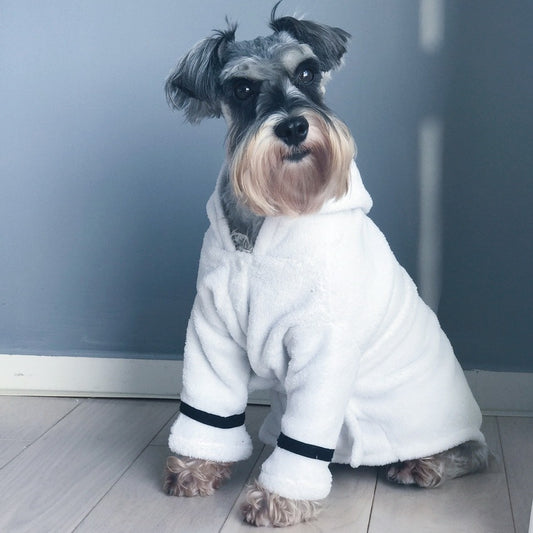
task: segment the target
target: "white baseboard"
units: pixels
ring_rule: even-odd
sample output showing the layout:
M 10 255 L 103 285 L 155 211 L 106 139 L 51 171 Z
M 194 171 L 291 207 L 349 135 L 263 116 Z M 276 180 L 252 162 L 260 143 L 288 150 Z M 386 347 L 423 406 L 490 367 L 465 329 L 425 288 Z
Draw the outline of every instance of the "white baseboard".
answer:
M 135 359 L 100 357 L 48 356 L 22 355 L 0 355 L 0 394 L 23 395 L 36 395 L 96 397 L 135 397 L 178 398 L 181 387 L 182 361 L 170 360 Z
M 178 399 L 181 389 L 182 361 L 173 360 L 74 357 L 56 356 L 14 355 L 0 355 L 0 394 L 7 395 L 106 397 L 163 398 Z M 525 416 L 533 416 L 533 373 L 492 372 L 484 371 L 466 371 L 466 377 L 481 408 L 485 414 L 493 414 Z M 250 403 L 268 403 L 268 394 L 265 390 L 251 395 Z

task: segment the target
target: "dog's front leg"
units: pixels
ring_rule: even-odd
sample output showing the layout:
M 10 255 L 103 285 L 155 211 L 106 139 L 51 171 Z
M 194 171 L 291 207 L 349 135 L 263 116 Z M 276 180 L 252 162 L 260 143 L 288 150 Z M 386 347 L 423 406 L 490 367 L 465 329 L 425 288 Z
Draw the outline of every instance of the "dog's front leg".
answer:
M 180 413 L 172 425 L 168 443 L 171 452 L 176 455 L 168 457 L 164 471 L 163 489 L 168 495 L 182 496 L 211 495 L 230 475 L 230 464 L 246 459 L 252 454 L 252 442 L 245 428 L 245 407 L 247 402 L 250 367 L 246 353 L 225 328 L 214 303 L 216 299 L 209 288 L 199 283 L 198 291 L 187 332 L 180 409 Z
M 241 512 L 245 521 L 256 526 L 265 526 L 284 527 L 311 520 L 317 517 L 321 509 L 321 501 L 327 496 L 331 482 L 331 475 L 328 468 L 328 463 L 314 458 L 301 456 L 282 448 L 278 446 L 263 465 L 259 479 L 247 487 L 245 500 L 241 507 Z M 277 442 L 284 445 L 281 437 Z
M 263 464 L 257 481 L 248 487 L 245 501 L 241 508 L 244 520 L 257 526 L 287 526 L 315 519 L 321 509 L 320 501 L 327 497 L 331 488 L 332 477 L 328 467 L 333 458 L 343 423 L 358 363 L 358 350 L 353 347 L 345 358 L 338 346 L 347 345 L 342 335 L 345 330 L 337 331 L 326 323 L 325 327 L 295 327 L 284 337 L 289 359 L 288 368 L 284 383 L 284 389 L 287 399 L 280 426 L 281 431 L 274 451 Z
M 168 456 L 164 474 L 164 490 L 167 494 L 175 496 L 205 496 L 212 495 L 231 474 L 231 463 L 184 457 Z

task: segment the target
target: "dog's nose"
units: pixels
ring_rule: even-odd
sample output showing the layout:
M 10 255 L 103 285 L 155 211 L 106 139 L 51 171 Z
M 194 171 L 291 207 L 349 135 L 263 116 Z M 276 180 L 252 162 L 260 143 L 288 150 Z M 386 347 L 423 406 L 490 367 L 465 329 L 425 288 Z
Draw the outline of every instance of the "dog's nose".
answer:
M 293 146 L 300 144 L 306 139 L 309 128 L 309 122 L 302 116 L 297 116 L 286 119 L 279 123 L 274 129 L 276 136 L 288 145 Z

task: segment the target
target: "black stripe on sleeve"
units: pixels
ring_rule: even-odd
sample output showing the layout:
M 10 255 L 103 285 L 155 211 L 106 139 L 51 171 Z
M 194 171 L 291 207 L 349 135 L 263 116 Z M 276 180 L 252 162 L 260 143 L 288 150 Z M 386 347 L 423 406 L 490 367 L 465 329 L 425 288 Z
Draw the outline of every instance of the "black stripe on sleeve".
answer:
M 180 405 L 180 412 L 192 419 L 207 425 L 223 429 L 229 429 L 241 426 L 245 423 L 245 413 L 224 417 L 212 414 L 195 408 L 182 401 Z
M 277 442 L 278 447 L 299 455 L 313 459 L 329 462 L 333 459 L 334 449 L 330 449 L 305 443 L 291 438 L 282 433 L 281 433 Z

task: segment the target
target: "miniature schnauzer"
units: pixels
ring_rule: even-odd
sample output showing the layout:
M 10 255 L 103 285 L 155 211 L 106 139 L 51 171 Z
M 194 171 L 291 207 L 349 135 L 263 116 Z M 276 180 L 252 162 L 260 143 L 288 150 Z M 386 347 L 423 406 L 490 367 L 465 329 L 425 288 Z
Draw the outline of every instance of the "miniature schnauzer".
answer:
M 181 59 L 165 83 L 170 106 L 183 110 L 192 124 L 208 117 L 224 117 L 228 125 L 227 157 L 218 180 L 210 215 L 212 226 L 219 228 L 206 235 L 198 282 L 199 291 L 187 333 L 181 412 L 171 435 L 171 450 L 178 455 L 167 458 L 164 487 L 168 494 L 179 496 L 211 495 L 230 474 L 231 463 L 249 456 L 251 446 L 243 425 L 247 391 L 265 383 L 274 389 L 273 408 L 279 418 L 259 435 L 277 447 L 258 480 L 249 486 L 242 510 L 245 521 L 258 526 L 287 526 L 315 518 L 329 489 L 327 479 L 329 462 L 386 466 L 389 481 L 434 488 L 446 480 L 484 469 L 489 453 L 479 428 L 481 417 L 455 359 L 423 359 L 421 372 L 412 370 L 418 365 L 405 347 L 413 345 L 418 352 L 452 353 L 432 313 L 420 302 L 404 271 L 390 257 L 346 251 L 352 238 L 366 241 L 355 250 L 373 250 L 372 238 L 381 251 L 384 240 L 366 216 L 370 205 L 353 162 L 356 148 L 347 126 L 324 104 L 325 86 L 332 71 L 341 66 L 350 34 L 341 29 L 291 17 L 277 17 L 275 5 L 269 24 L 274 33 L 248 41 L 235 41 L 235 25 L 200 42 Z M 337 273 L 347 264 L 346 272 L 358 272 L 366 259 L 368 280 L 356 280 L 344 289 Z M 353 295 L 370 294 L 370 284 L 385 304 L 375 313 L 371 298 L 361 304 Z M 335 207 L 359 193 L 362 207 L 344 210 Z M 259 339 L 259 324 L 269 320 L 275 315 L 276 327 Z M 449 375 L 451 386 L 439 391 L 431 384 L 442 375 Z M 288 256 L 293 267 L 283 270 L 281 283 L 272 273 Z M 384 280 L 393 271 L 403 285 L 401 290 Z M 320 322 L 324 306 L 318 295 L 329 301 L 328 320 Z M 228 310 L 232 305 L 244 310 L 236 321 Z M 296 314 L 309 323 L 296 327 L 290 317 Z M 269 249 L 266 240 L 290 244 Z M 470 412 L 462 416 L 462 394 Z M 381 409 L 380 398 L 390 398 L 388 407 Z M 446 425 L 461 427 L 452 436 Z M 375 326 L 358 333 L 367 321 Z M 411 402 L 410 396 L 420 391 L 420 396 Z M 225 269 L 224 260 L 234 265 Z

